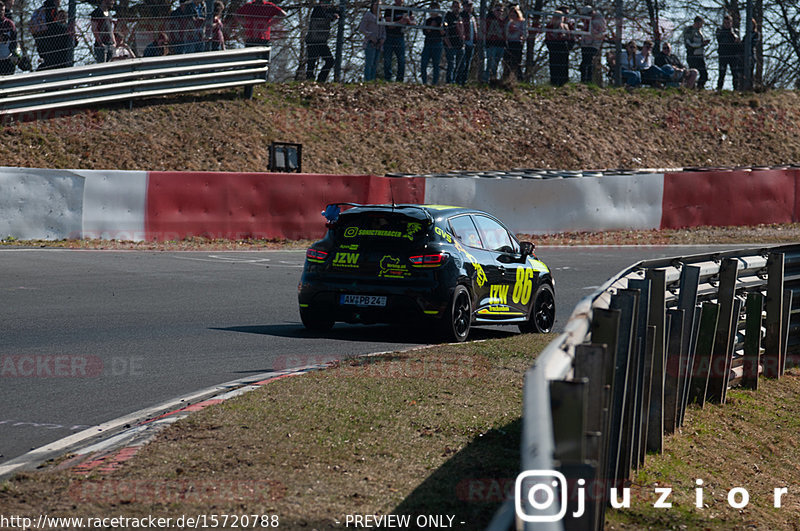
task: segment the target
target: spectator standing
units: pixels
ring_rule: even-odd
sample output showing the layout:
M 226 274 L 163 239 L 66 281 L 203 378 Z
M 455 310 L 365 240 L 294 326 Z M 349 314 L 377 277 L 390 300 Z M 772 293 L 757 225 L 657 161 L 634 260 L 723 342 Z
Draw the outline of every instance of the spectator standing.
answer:
M 517 4 L 512 4 L 509 8 L 508 19 L 506 23 L 506 49 L 504 71 L 503 77 L 506 79 L 514 75 L 517 81 L 521 81 L 523 77 L 521 68 L 523 47 L 527 37 L 527 24 L 522 12 Z
M 457 83 L 461 85 L 465 85 L 468 79 L 475 46 L 475 41 L 477 34 L 477 22 L 474 13 L 472 0 L 464 0 L 461 11 L 462 27 L 464 34 L 464 51 L 457 72 Z
M 167 34 L 163 32 L 158 32 L 151 43 L 147 45 L 143 53 L 143 57 L 156 57 L 169 55 L 169 44 Z
M 428 64 L 432 62 L 433 75 L 432 84 L 437 85 L 439 81 L 440 73 L 440 66 L 443 49 L 443 41 L 442 32 L 443 18 L 439 12 L 432 12 L 430 16 L 425 20 L 423 32 L 425 38 L 421 58 L 421 69 L 422 83 L 427 85 L 428 77 Z M 431 4 L 431 9 L 438 10 L 440 6 L 436 1 Z
M 718 44 L 719 68 L 719 75 L 717 85 L 717 90 L 721 91 L 723 87 L 728 66 L 730 66 L 734 90 L 739 90 L 742 72 L 741 60 L 742 44 L 737 29 L 733 27 L 733 21 L 731 15 L 724 15 L 721 27 L 717 28 L 716 32 L 716 36 Z
M 317 82 L 325 82 L 334 64 L 334 58 L 328 44 L 332 23 L 339 18 L 338 9 L 331 4 L 330 0 L 321 0 L 312 10 L 310 17 L 308 30 L 305 39 L 307 51 L 307 66 L 306 79 L 313 80 L 315 76 L 316 65 L 319 59 L 323 59 L 323 65 L 317 78 Z
M 4 2 L 0 0 L 0 75 L 10 75 L 14 74 L 18 55 L 17 33 L 15 24 L 10 18 L 6 17 L 6 6 Z
M 444 27 L 444 45 L 447 63 L 446 80 L 447 83 L 455 83 L 457 78 L 457 70 L 463 56 L 463 39 L 464 35 L 463 22 L 460 15 L 461 3 L 457 0 L 453 0 L 450 11 L 445 14 L 443 23 Z
M 751 83 L 755 83 L 754 75 L 757 53 L 761 40 L 761 36 L 756 19 L 754 18 L 750 20 L 751 28 L 751 48 L 749 51 L 744 49 L 744 42 L 742 48 L 742 57 L 740 59 L 743 71 L 742 75 L 742 79 L 744 82 L 744 68 L 746 64 L 745 57 L 746 52 L 750 54 L 750 63 L 749 80 Z M 747 87 L 743 86 L 744 89 L 753 89 L 752 85 Z
M 365 63 L 364 72 L 364 82 L 374 81 L 377 76 L 377 67 L 379 55 L 386 37 L 385 26 L 380 24 L 379 1 L 373 0 L 369 11 L 365 12 L 360 22 L 358 30 L 364 35 Z
M 116 47 L 116 43 L 114 35 L 114 21 L 110 13 L 114 0 L 101 0 L 100 4 L 90 15 L 92 32 L 95 39 L 94 46 L 94 52 L 95 58 L 98 63 L 102 63 L 112 61 Z
M 506 48 L 505 29 L 506 21 L 503 10 L 503 5 L 495 2 L 486 18 L 485 32 L 486 54 L 486 70 L 482 81 L 487 82 L 497 79 L 498 66 L 502 60 Z
M 549 54 L 550 83 L 554 86 L 561 86 L 565 84 L 569 81 L 569 53 L 574 43 L 573 37 L 569 27 L 564 21 L 564 12 L 556 10 L 546 26 L 545 41 Z
M 581 75 L 581 82 L 587 84 L 592 82 L 594 77 L 594 65 L 595 59 L 601 48 L 605 37 L 606 27 L 606 22 L 604 17 L 601 13 L 590 6 L 585 6 L 581 9 L 580 14 L 590 18 L 584 20 L 583 30 L 587 32 L 586 34 L 581 36 L 581 62 L 579 67 Z
M 410 25 L 414 24 L 413 16 L 410 10 L 402 8 L 403 4 L 403 0 L 395 0 L 394 5 L 386 10 L 385 20 L 397 24 L 401 26 L 386 26 L 386 38 L 384 46 L 384 77 L 386 81 L 391 81 L 392 75 L 392 63 L 393 55 L 397 60 L 397 71 L 396 80 L 401 83 L 404 79 L 405 67 L 405 41 L 403 25 Z
M 42 39 L 48 32 L 49 27 L 55 20 L 59 5 L 58 0 L 45 0 L 43 4 L 32 13 L 28 27 L 31 34 L 34 38 L 35 46 L 40 59 L 44 60 L 44 55 L 49 51 L 46 47 L 48 41 L 42 41 Z
M 696 88 L 703 89 L 708 78 L 708 74 L 705 61 L 705 48 L 710 42 L 702 32 L 704 21 L 702 17 L 696 16 L 692 25 L 685 28 L 683 35 L 683 39 L 686 50 L 688 66 L 697 70 L 699 75 Z
M 286 16 L 286 12 L 275 4 L 266 0 L 251 0 L 240 7 L 236 13 L 236 18 L 238 22 L 244 29 L 244 41 L 246 47 L 261 46 L 269 46 L 271 41 L 271 29 L 276 25 Z
M 224 24 L 222 18 L 225 7 L 223 3 L 219 0 L 214 3 L 214 9 L 212 21 L 210 28 L 210 34 L 208 38 L 210 49 L 212 51 L 216 51 L 225 50 Z
M 206 5 L 205 0 L 194 0 L 187 4 L 187 26 L 185 42 L 185 47 L 186 53 L 195 53 L 205 51 L 205 27 L 207 16 Z
M 654 58 L 655 66 L 664 67 L 668 65 L 672 67 L 674 74 L 671 82 L 678 83 L 687 88 L 694 88 L 698 75 L 697 70 L 688 68 L 684 65 L 676 55 L 672 54 L 671 44 L 665 41 L 662 45 L 662 51 L 656 54 Z
M 48 25 L 48 27 L 44 33 L 40 35 L 41 46 L 40 57 L 43 60 L 37 70 L 41 70 L 69 67 L 73 66 L 73 50 L 77 43 L 77 39 L 69 29 L 67 19 L 67 13 L 63 10 L 58 10 L 54 21 Z
M 244 30 L 245 47 L 269 46 L 271 41 L 271 33 L 272 27 L 279 23 L 286 15 L 285 11 L 273 3 L 266 0 L 251 0 L 240 7 L 235 14 L 237 20 Z M 248 99 L 252 97 L 253 85 L 245 86 L 244 96 Z
M 189 30 L 191 15 L 190 11 L 192 0 L 179 0 L 179 4 L 174 10 L 169 13 L 168 20 L 168 29 L 167 29 L 169 41 L 171 45 L 171 52 L 174 54 L 181 54 L 186 53 L 187 49 L 186 43 L 189 39 Z

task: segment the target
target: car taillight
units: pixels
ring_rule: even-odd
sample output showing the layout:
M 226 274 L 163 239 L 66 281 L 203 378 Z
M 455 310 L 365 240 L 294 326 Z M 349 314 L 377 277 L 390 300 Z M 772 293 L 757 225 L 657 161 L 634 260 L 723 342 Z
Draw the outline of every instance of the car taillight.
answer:
M 435 254 L 412 256 L 409 259 L 415 267 L 438 267 L 442 265 L 447 255 L 443 253 L 438 253 L 440 254 Z
M 316 262 L 324 262 L 327 257 L 328 253 L 326 252 L 311 248 L 307 250 L 306 256 L 309 261 Z

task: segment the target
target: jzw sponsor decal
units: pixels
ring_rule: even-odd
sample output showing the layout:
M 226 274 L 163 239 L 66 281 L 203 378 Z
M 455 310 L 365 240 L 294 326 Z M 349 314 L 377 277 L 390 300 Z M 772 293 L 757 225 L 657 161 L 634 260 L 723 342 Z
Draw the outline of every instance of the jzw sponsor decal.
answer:
M 490 285 L 490 304 L 507 304 L 508 293 L 510 285 Z
M 358 268 L 359 253 L 341 252 L 337 252 L 334 258 L 333 265 L 334 267 L 347 268 Z

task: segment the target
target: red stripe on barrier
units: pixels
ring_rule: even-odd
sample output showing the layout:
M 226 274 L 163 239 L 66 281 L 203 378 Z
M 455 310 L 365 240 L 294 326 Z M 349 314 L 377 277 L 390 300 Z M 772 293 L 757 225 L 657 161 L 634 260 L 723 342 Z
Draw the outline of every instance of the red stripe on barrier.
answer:
M 670 173 L 665 174 L 661 225 L 662 229 L 702 226 L 741 226 L 774 223 L 787 223 L 795 221 L 798 210 L 797 185 L 798 172 L 791 170 L 765 170 L 761 171 L 722 171 Z
M 424 178 L 393 178 L 370 176 L 348 176 L 305 174 L 149 172 L 145 221 L 146 239 L 151 240 L 178 240 L 196 236 L 239 240 L 248 238 L 271 239 L 314 239 L 325 235 L 324 219 L 320 214 L 326 204 L 334 202 L 391 203 L 393 195 L 395 203 L 424 203 Z

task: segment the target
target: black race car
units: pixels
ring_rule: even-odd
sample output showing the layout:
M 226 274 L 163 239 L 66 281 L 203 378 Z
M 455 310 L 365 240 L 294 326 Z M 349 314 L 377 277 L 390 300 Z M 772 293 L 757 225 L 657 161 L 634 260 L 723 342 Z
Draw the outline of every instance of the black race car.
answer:
M 303 325 L 312 330 L 328 330 L 336 321 L 369 323 L 426 322 L 434 324 L 448 341 L 465 341 L 473 324 L 518 324 L 522 332 L 548 332 L 552 330 L 555 316 L 554 281 L 549 268 L 535 257 L 533 243 L 519 241 L 500 221 L 486 212 L 458 207 L 431 205 L 363 205 L 340 203 L 329 205 L 323 213 L 327 220 L 328 234 L 307 250 L 305 266 L 298 289 L 299 308 Z

